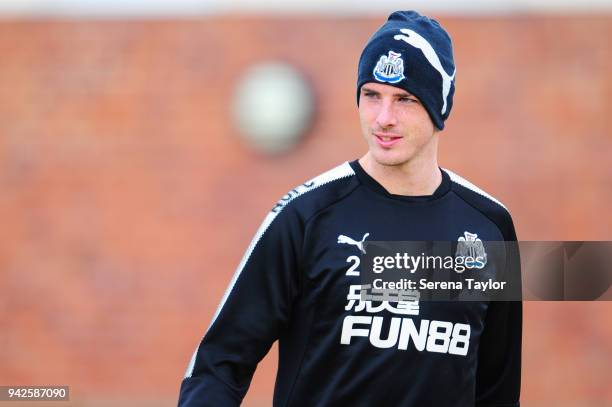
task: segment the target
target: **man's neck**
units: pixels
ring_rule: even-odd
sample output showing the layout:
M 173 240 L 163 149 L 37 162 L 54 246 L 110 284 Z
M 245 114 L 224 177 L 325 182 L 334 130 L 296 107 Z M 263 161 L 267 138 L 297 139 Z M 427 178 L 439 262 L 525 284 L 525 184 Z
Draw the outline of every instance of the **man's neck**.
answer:
M 391 166 L 379 164 L 369 153 L 367 153 L 358 161 L 366 173 L 367 173 L 386 189 L 390 194 L 409 196 L 421 196 L 432 195 L 442 182 L 442 175 L 438 166 L 436 159 L 430 160 L 423 162 L 409 162 L 402 165 Z

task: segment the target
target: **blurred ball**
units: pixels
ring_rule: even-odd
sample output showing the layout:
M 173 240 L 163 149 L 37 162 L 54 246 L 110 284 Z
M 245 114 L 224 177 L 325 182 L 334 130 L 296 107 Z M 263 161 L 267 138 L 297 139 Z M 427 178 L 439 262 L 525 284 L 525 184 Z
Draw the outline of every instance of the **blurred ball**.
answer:
M 238 129 L 249 145 L 256 150 L 268 154 L 276 154 L 286 152 L 295 146 L 309 127 L 314 109 L 314 98 L 310 87 L 300 73 L 293 66 L 283 63 L 262 63 L 252 67 L 246 72 L 237 85 L 233 105 L 233 116 Z

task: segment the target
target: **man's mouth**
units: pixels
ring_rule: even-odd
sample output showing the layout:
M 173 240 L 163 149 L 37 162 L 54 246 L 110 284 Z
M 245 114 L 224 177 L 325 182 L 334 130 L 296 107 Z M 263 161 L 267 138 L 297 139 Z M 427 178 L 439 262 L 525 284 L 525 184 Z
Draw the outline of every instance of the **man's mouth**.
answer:
M 385 134 L 378 133 L 374 133 L 374 135 L 377 140 L 378 144 L 382 146 L 383 147 L 388 148 L 395 144 L 396 143 L 402 138 L 401 136 Z

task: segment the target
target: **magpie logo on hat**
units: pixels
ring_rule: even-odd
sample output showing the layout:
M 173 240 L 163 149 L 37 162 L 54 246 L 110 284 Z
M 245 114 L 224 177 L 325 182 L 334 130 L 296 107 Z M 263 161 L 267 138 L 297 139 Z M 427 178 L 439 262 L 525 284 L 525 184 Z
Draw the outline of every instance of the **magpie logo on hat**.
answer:
M 401 53 L 397 53 L 389 50 L 388 55 L 381 55 L 374 69 L 373 74 L 376 79 L 381 82 L 393 83 L 397 83 L 404 79 L 404 62 L 401 57 Z

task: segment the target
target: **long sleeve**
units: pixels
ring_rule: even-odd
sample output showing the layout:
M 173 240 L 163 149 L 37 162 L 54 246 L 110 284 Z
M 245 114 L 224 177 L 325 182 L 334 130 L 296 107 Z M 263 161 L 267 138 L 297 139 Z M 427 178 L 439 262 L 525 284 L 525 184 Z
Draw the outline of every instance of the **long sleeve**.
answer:
M 485 327 L 480 341 L 476 382 L 476 406 L 481 407 L 520 407 L 521 369 L 522 331 L 522 301 L 492 301 L 489 305 L 485 321 Z M 506 269 L 507 275 L 520 289 L 521 281 L 520 253 L 512 220 L 508 217 L 507 229 L 503 231 L 507 246 L 507 262 Z
M 227 406 L 239 406 L 247 391 L 258 362 L 264 357 L 290 319 L 292 304 L 299 291 L 299 254 L 302 244 L 302 226 L 299 216 L 290 205 L 284 208 L 277 206 L 268 215 L 259 229 L 241 261 L 209 328 L 193 356 L 181 386 L 178 405 L 182 407 Z
M 518 407 L 520 398 L 521 372 L 521 347 L 522 315 L 522 301 L 497 301 L 490 304 L 485 323 L 486 327 L 480 342 L 476 383 L 476 405 L 480 407 Z

